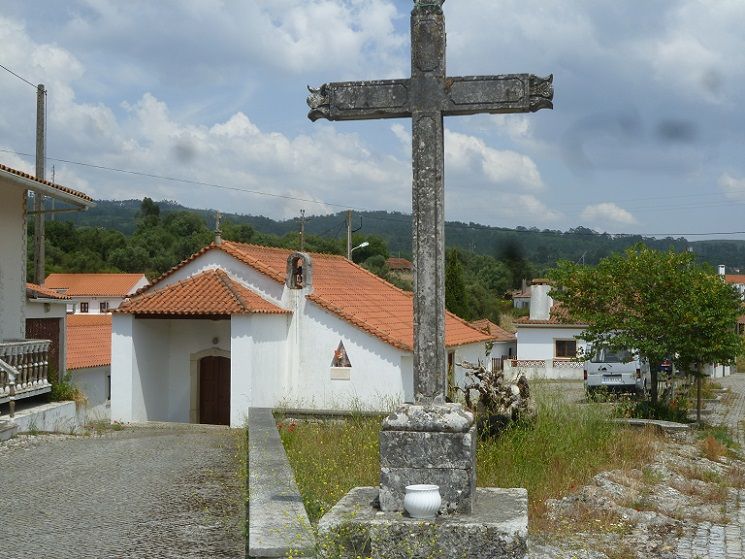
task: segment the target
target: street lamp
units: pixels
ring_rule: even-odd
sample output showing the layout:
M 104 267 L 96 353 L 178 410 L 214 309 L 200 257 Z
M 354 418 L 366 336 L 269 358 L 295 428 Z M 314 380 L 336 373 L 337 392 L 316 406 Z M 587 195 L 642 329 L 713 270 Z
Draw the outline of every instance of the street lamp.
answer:
M 347 256 L 348 260 L 352 261 L 352 255 L 353 251 L 362 248 L 368 247 L 370 243 L 366 241 L 365 241 L 358 245 L 358 246 L 354 247 L 349 250 L 349 254 Z

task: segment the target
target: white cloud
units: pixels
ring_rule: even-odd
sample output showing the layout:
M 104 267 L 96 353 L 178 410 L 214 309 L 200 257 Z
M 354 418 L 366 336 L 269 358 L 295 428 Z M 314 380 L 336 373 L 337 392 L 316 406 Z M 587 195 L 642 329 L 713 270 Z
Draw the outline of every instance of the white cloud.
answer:
M 736 178 L 725 172 L 719 179 L 719 184 L 727 198 L 739 202 L 745 202 L 745 178 Z
M 582 212 L 581 217 L 594 223 L 601 224 L 611 221 L 617 224 L 623 224 L 628 225 L 637 223 L 637 221 L 631 213 L 624 209 L 613 203 L 606 202 L 587 206 Z
M 513 151 L 505 150 L 497 150 L 486 145 L 485 141 L 472 136 L 446 130 L 445 135 L 445 151 L 446 169 L 462 174 L 480 172 L 490 183 L 518 187 L 529 190 L 543 190 L 544 185 L 537 167 L 530 157 Z

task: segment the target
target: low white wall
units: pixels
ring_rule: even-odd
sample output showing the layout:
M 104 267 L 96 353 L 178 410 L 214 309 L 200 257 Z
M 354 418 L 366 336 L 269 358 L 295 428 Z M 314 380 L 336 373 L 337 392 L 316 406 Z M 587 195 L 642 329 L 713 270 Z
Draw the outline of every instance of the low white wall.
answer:
M 722 378 L 731 375 L 731 367 L 726 365 L 718 365 L 708 364 L 704 369 L 707 375 L 712 378 Z
M 505 376 L 505 378 L 513 378 L 519 374 L 523 374 L 529 380 L 583 380 L 584 376 L 582 363 L 569 361 L 557 363 L 552 359 L 544 360 L 532 360 L 526 363 L 521 360 L 505 360 L 503 364 Z
M 55 402 L 33 407 L 20 412 L 16 413 L 14 421 L 18 428 L 17 433 L 33 431 L 72 433 L 78 432 L 84 420 L 84 416 L 79 416 L 75 402 L 66 401 L 64 402 Z
M 84 406 L 85 413 L 88 421 L 96 420 L 111 419 L 111 414 L 110 403 L 108 399 L 109 381 L 109 376 L 112 370 L 108 366 L 70 370 L 71 382 L 80 389 L 86 399 Z

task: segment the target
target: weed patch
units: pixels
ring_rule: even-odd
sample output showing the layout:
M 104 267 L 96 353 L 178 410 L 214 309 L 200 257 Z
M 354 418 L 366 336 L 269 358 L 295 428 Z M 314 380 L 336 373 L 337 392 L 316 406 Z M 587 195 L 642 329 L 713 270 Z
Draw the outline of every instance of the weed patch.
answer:
M 528 489 L 531 530 L 551 529 L 550 523 L 542 521 L 546 515 L 545 499 L 558 498 L 585 484 L 598 472 L 607 469 L 625 469 L 640 468 L 651 460 L 661 436 L 652 430 L 627 429 L 609 422 L 609 411 L 602 406 L 572 404 L 554 393 L 538 388 L 533 390 L 538 406 L 538 418 L 530 424 L 514 424 L 495 439 L 480 440 L 477 449 L 477 482 L 479 486 L 496 487 L 523 487 Z M 346 420 L 322 422 L 280 422 L 280 434 L 311 520 L 316 523 L 346 492 L 357 486 L 377 486 L 379 482 L 379 448 L 380 418 L 353 417 Z

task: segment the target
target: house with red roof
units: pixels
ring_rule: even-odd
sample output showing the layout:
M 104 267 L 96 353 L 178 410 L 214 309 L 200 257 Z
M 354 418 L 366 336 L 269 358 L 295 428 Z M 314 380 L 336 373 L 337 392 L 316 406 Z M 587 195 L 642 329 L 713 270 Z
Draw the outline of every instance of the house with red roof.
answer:
M 580 336 L 587 325 L 574 320 L 567 312 L 566 308 L 555 302 L 549 294 L 551 287 L 548 280 L 538 278 L 531 282 L 529 294 L 529 315 L 514 320 L 517 339 L 517 358 L 505 362 L 505 371 L 520 371 L 530 378 L 562 379 L 583 380 L 583 363 L 575 361 L 579 352 L 585 348 L 586 344 Z
M 11 386 L 14 382 L 15 399 L 28 398 L 51 391 L 49 358 L 50 337 L 45 335 L 43 339 L 34 338 L 35 333 L 27 330 L 27 319 L 51 318 L 50 327 L 59 333 L 60 317 L 55 317 L 49 312 L 57 299 L 38 286 L 28 286 L 26 276 L 27 238 L 27 200 L 29 191 L 36 196 L 52 198 L 57 202 L 57 209 L 83 210 L 94 205 L 92 198 L 80 192 L 0 164 L 0 404 L 11 402 Z M 31 301 L 40 316 L 32 316 L 27 301 Z
M 71 382 L 84 394 L 86 417 L 90 420 L 110 418 L 111 380 L 111 354 L 112 314 L 69 314 L 67 318 L 66 368 L 70 376 Z
M 47 276 L 45 280 L 44 287 L 65 295 L 70 299 L 68 306 L 68 312 L 79 314 L 105 314 L 117 308 L 125 298 L 148 284 L 146 276 L 140 273 L 54 273 Z
M 745 300 L 745 274 L 726 274 L 724 276 L 725 282 L 731 285 L 736 288 L 739 292 L 742 298 Z
M 403 291 L 341 256 L 298 252 L 282 249 L 219 240 L 201 250 L 125 301 L 112 315 L 111 419 L 126 422 L 149 420 L 243 425 L 249 406 L 344 410 L 355 409 L 385 410 L 398 401 L 413 401 L 413 300 L 411 292 Z M 493 334 L 474 327 L 450 313 L 446 318 L 446 345 L 452 362 L 484 360 L 488 345 L 505 343 Z M 461 380 L 465 373 L 458 368 L 454 377 Z

